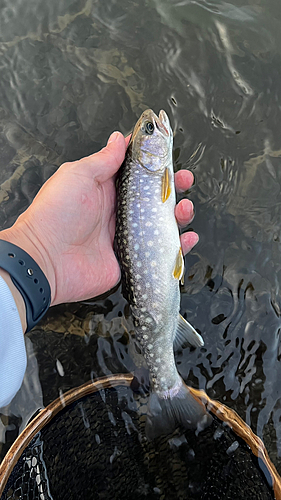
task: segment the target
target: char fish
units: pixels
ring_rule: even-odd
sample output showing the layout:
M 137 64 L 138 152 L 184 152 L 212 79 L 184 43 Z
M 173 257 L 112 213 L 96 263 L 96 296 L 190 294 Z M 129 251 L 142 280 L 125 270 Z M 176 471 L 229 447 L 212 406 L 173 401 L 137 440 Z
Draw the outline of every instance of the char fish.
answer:
M 179 424 L 189 427 L 203 426 L 208 418 L 204 405 L 193 397 L 178 373 L 174 357 L 174 344 L 186 341 L 197 347 L 203 346 L 203 339 L 179 313 L 180 305 L 180 296 L 179 281 L 183 279 L 184 261 L 180 243 L 178 228 L 174 213 L 176 202 L 172 156 L 173 135 L 167 114 L 162 109 L 158 117 L 150 108 L 141 115 L 133 131 L 124 162 L 120 169 L 117 184 L 117 215 L 115 247 L 122 274 L 123 291 L 130 304 L 134 322 L 136 337 L 141 347 L 149 371 L 152 393 L 149 400 L 146 430 L 148 437 L 152 438 L 172 430 Z

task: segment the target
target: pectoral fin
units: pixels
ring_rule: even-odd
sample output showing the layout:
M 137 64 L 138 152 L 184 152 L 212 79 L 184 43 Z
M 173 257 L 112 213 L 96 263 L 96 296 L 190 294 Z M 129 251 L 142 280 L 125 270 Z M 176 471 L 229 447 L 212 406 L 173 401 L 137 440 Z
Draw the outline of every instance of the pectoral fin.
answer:
M 175 279 L 181 280 L 183 279 L 184 269 L 184 260 L 181 248 L 180 248 L 178 253 L 177 256 L 173 273 L 173 275 Z
M 177 329 L 176 334 L 174 340 L 174 348 L 175 350 L 183 344 L 187 342 L 195 347 L 201 347 L 205 344 L 200 334 L 179 314 L 179 320 Z
M 163 175 L 162 180 L 162 202 L 165 203 L 169 197 L 171 193 L 171 176 L 170 172 L 168 168 L 166 168 Z

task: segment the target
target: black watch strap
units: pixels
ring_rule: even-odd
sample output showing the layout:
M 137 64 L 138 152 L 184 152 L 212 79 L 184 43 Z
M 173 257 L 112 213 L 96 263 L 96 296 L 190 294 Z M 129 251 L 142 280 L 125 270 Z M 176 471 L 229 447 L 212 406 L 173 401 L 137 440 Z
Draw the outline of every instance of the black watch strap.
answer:
M 49 282 L 41 269 L 31 256 L 19 247 L 7 241 L 0 240 L 0 267 L 9 273 L 14 284 L 21 293 L 25 303 L 26 309 L 27 331 L 29 331 L 37 324 L 47 311 L 50 305 L 51 299 L 51 292 Z

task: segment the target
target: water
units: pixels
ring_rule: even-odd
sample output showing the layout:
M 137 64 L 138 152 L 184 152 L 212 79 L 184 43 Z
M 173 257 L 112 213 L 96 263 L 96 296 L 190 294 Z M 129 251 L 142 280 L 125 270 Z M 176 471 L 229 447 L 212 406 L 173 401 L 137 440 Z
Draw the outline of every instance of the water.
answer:
M 200 234 L 200 242 L 186 259 L 185 285 L 182 290 L 182 314 L 202 333 L 206 346 L 200 350 L 182 349 L 176 355 L 179 372 L 189 384 L 206 390 L 209 395 L 234 409 L 264 441 L 273 462 L 281 473 L 280 380 L 280 290 L 281 274 L 280 256 L 281 220 L 280 169 L 281 141 L 280 137 L 281 19 L 280 2 L 271 0 L 219 1 L 157 0 L 142 2 L 128 0 L 48 1 L 16 0 L 12 3 L 3 0 L 1 5 L 0 28 L 1 77 L 0 88 L 0 228 L 9 227 L 21 212 L 27 208 L 39 188 L 61 163 L 83 157 L 101 148 L 113 130 L 129 133 L 141 112 L 148 107 L 167 110 L 175 133 L 174 142 L 175 169 L 190 168 L 195 176 L 195 184 L 187 194 L 195 205 L 196 215 L 191 227 Z M 130 371 L 139 363 L 130 335 L 123 329 L 122 316 L 126 305 L 119 287 L 104 297 L 81 304 L 62 305 L 51 309 L 38 328 L 27 336 L 29 359 L 28 375 L 21 390 L 9 407 L 0 412 L 0 457 L 37 408 L 48 403 L 66 390 L 101 375 Z

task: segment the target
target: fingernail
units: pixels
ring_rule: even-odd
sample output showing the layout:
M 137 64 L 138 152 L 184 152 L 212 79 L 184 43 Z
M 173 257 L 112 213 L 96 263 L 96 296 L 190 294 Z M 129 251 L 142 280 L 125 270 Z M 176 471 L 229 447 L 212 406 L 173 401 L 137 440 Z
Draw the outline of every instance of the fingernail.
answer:
M 193 202 L 191 200 L 187 200 L 189 201 L 191 206 L 189 207 L 191 208 L 190 213 L 190 217 L 192 217 L 192 219 L 191 219 L 192 221 L 195 215 L 195 211 Z
M 108 140 L 108 144 L 109 144 L 115 141 L 117 138 L 119 134 L 119 133 L 120 132 L 116 131 L 112 133 Z

